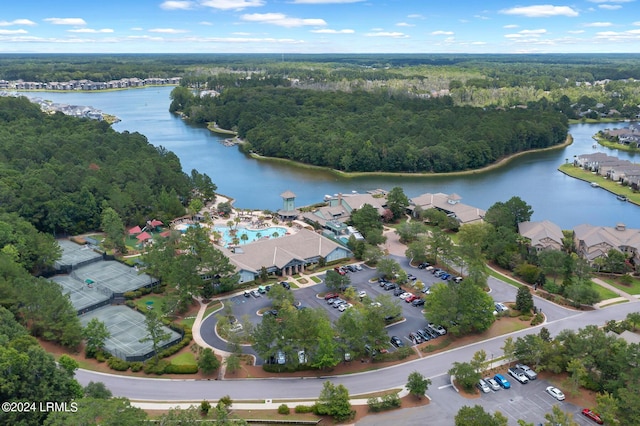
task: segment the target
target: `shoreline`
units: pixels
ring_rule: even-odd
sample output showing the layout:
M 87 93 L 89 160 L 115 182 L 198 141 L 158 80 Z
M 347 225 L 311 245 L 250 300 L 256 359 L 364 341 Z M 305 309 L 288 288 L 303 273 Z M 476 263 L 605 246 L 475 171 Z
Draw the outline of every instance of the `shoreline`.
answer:
M 321 170 L 345 178 L 353 178 L 367 176 L 412 177 L 423 178 L 447 176 L 461 176 L 479 174 L 497 169 L 507 164 L 514 159 L 528 154 L 565 148 L 573 143 L 573 138 L 569 133 L 564 143 L 545 148 L 525 151 L 513 154 L 503 158 L 489 165 L 479 169 L 451 172 L 439 173 L 427 172 L 418 172 L 414 173 L 404 172 L 345 172 L 325 167 L 302 163 L 289 159 L 263 156 L 255 153 L 249 153 L 250 157 L 260 161 L 266 161 L 286 163 L 300 168 Z

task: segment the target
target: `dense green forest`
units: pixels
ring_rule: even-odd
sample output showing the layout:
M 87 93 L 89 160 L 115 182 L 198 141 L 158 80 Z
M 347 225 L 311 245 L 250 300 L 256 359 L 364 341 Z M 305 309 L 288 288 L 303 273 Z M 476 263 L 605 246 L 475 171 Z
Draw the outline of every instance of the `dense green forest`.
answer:
M 278 157 L 350 172 L 377 171 L 400 172 L 447 172 L 480 168 L 508 155 L 527 150 L 552 146 L 563 142 L 567 135 L 567 118 L 544 102 L 532 103 L 528 109 L 488 109 L 454 106 L 450 97 L 427 99 L 390 95 L 386 93 L 325 91 L 269 87 L 228 88 L 218 97 L 196 97 L 183 88 L 173 89 L 171 110 L 183 110 L 195 121 L 216 121 L 221 127 L 237 129 L 239 136 L 250 141 L 243 148 L 267 156 Z
M 154 217 L 164 220 L 184 214 L 182 201 L 187 202 L 192 186 L 192 180 L 183 172 L 178 157 L 162 147 L 153 147 L 142 134 L 115 131 L 105 122 L 70 117 L 59 113 L 52 115 L 43 114 L 37 106 L 24 98 L 0 97 L 0 157 L 2 164 L 0 171 L 0 200 L 3 210 L 17 213 L 30 222 L 39 230 L 50 233 L 79 233 L 99 229 L 102 210 L 110 206 L 118 213 L 125 224 L 142 224 Z

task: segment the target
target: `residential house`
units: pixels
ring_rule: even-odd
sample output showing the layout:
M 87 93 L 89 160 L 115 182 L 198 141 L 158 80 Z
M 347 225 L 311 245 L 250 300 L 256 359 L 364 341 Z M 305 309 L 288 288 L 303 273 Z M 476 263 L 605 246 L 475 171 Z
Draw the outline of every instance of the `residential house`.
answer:
M 606 227 L 583 224 L 574 228 L 574 236 L 576 249 L 579 255 L 592 263 L 596 258 L 606 256 L 609 251 L 613 249 L 624 253 L 637 264 L 640 264 L 640 229 L 629 229 L 623 224 L 619 224 L 614 227 Z
M 538 252 L 546 250 L 561 250 L 563 247 L 563 238 L 564 236 L 559 226 L 547 220 L 539 222 L 522 222 L 518 224 L 519 234 L 528 239 L 530 243 L 530 247 L 534 248 Z
M 410 204 L 406 210 L 415 217 L 417 216 L 417 210 L 425 210 L 435 208 L 458 220 L 462 224 L 481 222 L 484 217 L 486 212 L 482 209 L 467 205 L 460 202 L 461 197 L 455 193 L 451 194 L 437 193 L 434 194 L 426 193 L 410 199 Z

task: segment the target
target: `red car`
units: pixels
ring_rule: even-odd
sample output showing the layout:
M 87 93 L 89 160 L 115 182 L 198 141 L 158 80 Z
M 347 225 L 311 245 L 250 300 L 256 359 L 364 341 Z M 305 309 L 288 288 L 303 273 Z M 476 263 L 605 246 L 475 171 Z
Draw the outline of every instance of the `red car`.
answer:
M 345 274 L 346 276 L 346 273 L 344 269 L 341 268 L 343 267 L 335 267 L 334 270 L 339 274 L 344 276 Z
M 600 418 L 599 414 L 598 414 L 587 408 L 582 409 L 582 414 L 595 422 L 600 425 L 604 424 L 603 420 Z
M 327 293 L 324 297 L 325 300 L 327 300 L 339 297 L 340 295 L 336 293 Z
M 418 299 L 418 296 L 417 296 L 413 294 L 404 299 L 406 303 L 410 303 L 414 300 Z

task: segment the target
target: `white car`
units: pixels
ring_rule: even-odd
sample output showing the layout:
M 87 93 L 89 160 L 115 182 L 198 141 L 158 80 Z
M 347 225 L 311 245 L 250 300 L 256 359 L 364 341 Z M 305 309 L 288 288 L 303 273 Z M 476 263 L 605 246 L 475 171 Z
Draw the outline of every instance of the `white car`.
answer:
M 403 300 L 412 295 L 411 293 L 407 292 L 404 293 L 399 296 L 399 298 Z
M 338 310 L 341 312 L 343 312 L 347 309 L 353 306 L 352 304 L 348 303 L 343 303 L 338 306 Z
M 491 390 L 490 386 L 488 384 L 485 380 L 481 379 L 480 379 L 478 383 L 475 385 L 484 393 L 489 393 Z
M 498 313 L 508 311 L 509 309 L 505 304 L 498 302 L 495 303 L 495 308 Z
M 362 266 L 359 264 L 355 264 L 354 266 L 357 272 L 358 271 L 362 271 Z
M 565 400 L 565 396 L 562 391 L 555 387 L 551 386 L 550 386 L 546 388 L 546 392 L 559 401 L 561 401 Z
M 366 291 L 363 290 L 358 293 L 360 294 L 358 294 L 361 299 L 367 296 L 367 295 Z

